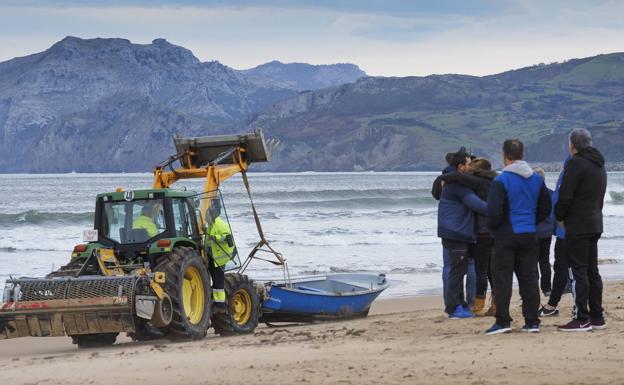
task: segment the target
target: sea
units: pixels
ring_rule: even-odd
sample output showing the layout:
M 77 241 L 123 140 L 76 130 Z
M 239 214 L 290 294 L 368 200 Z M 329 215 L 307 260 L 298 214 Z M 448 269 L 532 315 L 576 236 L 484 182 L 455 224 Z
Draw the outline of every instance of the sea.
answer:
M 259 213 L 265 234 L 271 245 L 286 257 L 291 277 L 321 275 L 335 273 L 366 273 L 385 274 L 392 284 L 383 297 L 394 297 L 441 292 L 442 248 L 436 235 L 437 203 L 431 196 L 430 189 L 437 172 L 306 173 L 249 173 L 253 198 Z M 0 284 L 9 277 L 40 277 L 68 262 L 73 246 L 82 242 L 82 230 L 93 228 L 93 215 L 96 194 L 115 190 L 118 186 L 127 189 L 151 188 L 152 174 L 73 174 L 0 174 Z M 604 210 L 605 231 L 599 245 L 600 270 L 605 280 L 624 279 L 624 173 L 609 173 Z M 239 174 L 223 182 L 221 191 L 240 254 L 246 256 L 259 239 L 247 194 Z M 281 280 L 284 271 L 270 263 L 254 260 L 247 271 L 253 278 Z M 201 191 L 202 180 L 176 182 L 173 188 Z M 547 185 L 553 188 L 558 174 L 548 173 Z

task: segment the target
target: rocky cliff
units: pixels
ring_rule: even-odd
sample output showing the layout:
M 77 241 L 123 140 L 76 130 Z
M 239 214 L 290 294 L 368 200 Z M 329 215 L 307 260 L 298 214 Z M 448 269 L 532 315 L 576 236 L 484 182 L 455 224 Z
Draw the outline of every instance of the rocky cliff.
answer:
M 267 84 L 261 86 L 251 82 L 242 74 L 217 62 L 200 62 L 190 51 L 161 39 L 154 40 L 152 44 L 138 45 L 123 39 L 83 39 L 67 37 L 44 52 L 0 63 L 0 152 L 0 170 L 16 172 L 115 171 L 148 170 L 159 160 L 167 157 L 171 147 L 171 137 L 176 134 L 201 135 L 228 132 L 234 123 L 246 119 L 277 101 L 294 95 L 295 91 Z
M 251 69 L 240 71 L 244 74 L 252 81 L 260 85 L 270 85 L 283 87 L 300 91 L 321 89 L 353 82 L 367 75 L 356 65 L 347 63 L 327 65 L 312 65 L 304 63 L 282 63 L 278 61 L 273 61 L 258 66 Z

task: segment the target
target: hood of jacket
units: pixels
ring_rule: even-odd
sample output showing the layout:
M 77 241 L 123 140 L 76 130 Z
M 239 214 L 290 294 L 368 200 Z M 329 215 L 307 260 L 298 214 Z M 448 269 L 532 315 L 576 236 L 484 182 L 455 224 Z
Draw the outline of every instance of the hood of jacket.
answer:
M 519 160 L 507 166 L 502 170 L 505 172 L 510 172 L 521 176 L 526 179 L 530 178 L 534 172 L 527 162 L 522 160 Z
M 450 165 L 446 167 L 442 172 L 442 174 L 445 174 L 456 171 L 456 168 L 452 166 L 450 166 Z
M 588 160 L 598 166 L 602 168 L 605 164 L 605 160 L 603 156 L 597 148 L 593 147 L 587 147 L 578 151 L 577 156 L 581 157 Z
M 483 170 L 479 169 L 471 172 L 472 175 L 487 179 L 492 180 L 498 175 L 496 171 L 492 170 Z

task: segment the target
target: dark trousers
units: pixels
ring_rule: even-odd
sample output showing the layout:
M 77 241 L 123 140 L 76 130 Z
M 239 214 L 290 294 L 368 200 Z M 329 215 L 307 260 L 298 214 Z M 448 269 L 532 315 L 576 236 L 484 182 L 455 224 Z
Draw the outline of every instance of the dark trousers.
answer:
M 553 267 L 554 273 L 552 283 L 552 291 L 547 304 L 553 307 L 557 307 L 566 288 L 570 277 L 565 246 L 565 240 L 560 238 L 556 238 L 554 250 L 554 262 Z
M 468 244 L 459 242 L 445 242 L 444 247 L 448 249 L 450 264 L 450 268 L 445 296 L 445 310 L 448 314 L 452 314 L 458 305 L 466 305 L 463 288 L 464 282 L 464 277 L 467 273 L 468 263 Z
M 540 276 L 540 287 L 542 292 L 546 293 L 551 291 L 551 276 L 550 253 L 550 249 L 552 237 L 539 239 L 538 259 L 538 263 Z
M 225 283 L 225 273 L 223 269 L 219 267 L 214 266 L 214 262 L 213 264 L 211 260 L 208 264 L 209 266 L 209 272 L 211 276 L 212 282 L 212 288 L 215 289 L 224 289 Z
M 512 292 L 513 274 L 515 273 L 518 281 L 520 295 L 522 299 L 522 307 L 523 315 L 527 324 L 539 324 L 538 314 L 540 302 L 537 267 L 535 259 L 538 249 L 538 243 L 535 233 L 530 234 L 517 234 L 509 235 L 495 239 L 492 258 L 492 272 L 494 279 L 494 293 L 496 300 L 496 322 L 501 325 L 509 325 L 512 319 L 509 313 L 509 309 Z
M 480 298 L 485 298 L 488 286 L 488 279 L 492 288 L 493 288 L 493 279 L 491 273 L 491 259 L 493 240 L 491 237 L 479 237 L 476 243 L 470 245 L 469 253 L 471 258 L 474 258 L 476 271 L 476 295 Z
M 586 322 L 589 318 L 596 319 L 603 318 L 602 297 L 603 283 L 598 268 L 597 253 L 598 255 L 597 244 L 601 234 L 579 235 L 572 235 L 566 234 L 566 246 L 568 261 L 571 270 L 574 277 L 573 292 L 576 308 L 575 318 L 581 322 Z

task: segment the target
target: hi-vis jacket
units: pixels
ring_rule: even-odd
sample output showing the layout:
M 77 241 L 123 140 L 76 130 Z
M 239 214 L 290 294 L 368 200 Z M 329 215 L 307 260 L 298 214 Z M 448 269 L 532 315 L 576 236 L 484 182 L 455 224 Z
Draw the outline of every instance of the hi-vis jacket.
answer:
M 133 223 L 132 229 L 146 229 L 147 233 L 150 238 L 156 236 L 158 233 L 158 229 L 151 218 L 144 215 L 140 215 Z
M 205 241 L 206 243 L 206 247 L 210 246 L 210 248 L 214 262 L 217 267 L 223 267 L 231 259 L 234 248 L 234 246 L 229 246 L 226 237 L 231 234 L 231 229 L 228 223 L 225 222 L 221 217 L 217 217 L 212 225 L 207 228 Z

